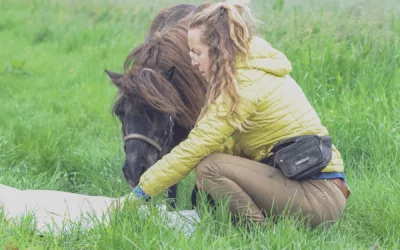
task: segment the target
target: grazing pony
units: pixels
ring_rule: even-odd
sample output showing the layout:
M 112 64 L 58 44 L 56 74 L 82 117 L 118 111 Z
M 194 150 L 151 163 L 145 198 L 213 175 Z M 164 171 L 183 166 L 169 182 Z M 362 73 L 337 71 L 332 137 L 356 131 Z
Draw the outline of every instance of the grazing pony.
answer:
M 198 70 L 192 68 L 187 39 L 187 21 L 186 16 L 196 7 L 189 5 L 176 5 L 161 11 L 154 20 L 144 43 L 131 51 L 127 57 L 124 66 L 124 74 L 115 73 L 105 70 L 119 91 L 113 109 L 114 114 L 119 118 L 122 124 L 122 134 L 124 142 L 125 160 L 123 167 L 123 175 L 127 182 L 132 188 L 138 185 L 141 175 L 159 159 L 166 154 L 174 147 L 187 137 L 189 132 L 193 127 L 204 104 L 207 88 L 207 83 Z M 168 198 L 176 198 L 176 185 L 169 188 Z M 175 208 L 175 203 L 170 204 Z

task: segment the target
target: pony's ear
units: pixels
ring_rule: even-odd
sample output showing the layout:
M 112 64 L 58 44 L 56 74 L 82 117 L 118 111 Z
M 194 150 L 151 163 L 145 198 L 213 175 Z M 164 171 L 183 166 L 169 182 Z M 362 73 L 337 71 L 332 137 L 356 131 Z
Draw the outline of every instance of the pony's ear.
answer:
M 168 81 L 171 81 L 175 72 L 176 67 L 174 66 L 173 66 L 165 73 L 166 75 L 166 77 Z
M 120 82 L 121 78 L 125 75 L 118 73 L 113 72 L 106 70 L 105 71 L 108 75 L 113 83 L 119 88 L 120 88 L 122 83 L 121 80 Z

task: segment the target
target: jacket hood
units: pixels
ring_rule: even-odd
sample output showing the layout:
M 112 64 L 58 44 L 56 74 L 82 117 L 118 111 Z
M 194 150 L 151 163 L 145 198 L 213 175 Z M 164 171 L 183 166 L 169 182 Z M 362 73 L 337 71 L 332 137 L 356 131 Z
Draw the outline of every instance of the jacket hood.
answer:
M 267 73 L 273 74 L 279 76 L 284 76 L 291 73 L 292 69 L 291 63 L 283 53 L 273 48 L 270 43 L 259 37 L 253 36 L 251 41 L 249 50 L 248 61 L 237 61 L 237 69 L 256 69 L 261 70 Z

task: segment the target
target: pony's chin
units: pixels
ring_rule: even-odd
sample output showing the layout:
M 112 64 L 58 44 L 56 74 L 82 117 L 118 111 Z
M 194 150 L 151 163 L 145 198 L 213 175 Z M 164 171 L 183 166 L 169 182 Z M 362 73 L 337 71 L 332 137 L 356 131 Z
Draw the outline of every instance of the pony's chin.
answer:
M 136 183 L 135 185 L 135 183 L 131 181 L 127 181 L 127 183 L 131 189 L 131 190 L 135 188 L 137 185 Z

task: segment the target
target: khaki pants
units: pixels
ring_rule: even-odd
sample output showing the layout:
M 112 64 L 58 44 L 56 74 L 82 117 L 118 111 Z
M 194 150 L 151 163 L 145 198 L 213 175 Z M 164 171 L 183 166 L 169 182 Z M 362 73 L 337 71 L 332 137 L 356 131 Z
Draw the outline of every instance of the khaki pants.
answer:
M 308 221 L 312 228 L 322 223 L 330 225 L 334 223 L 342 213 L 345 207 L 346 199 L 339 187 L 329 180 L 305 180 L 299 181 L 288 179 L 277 169 L 258 162 L 234 156 L 222 154 L 212 154 L 201 161 L 196 167 L 196 180 L 201 184 L 203 189 L 208 193 L 216 200 L 229 197 L 229 208 L 234 218 L 257 223 L 266 223 L 266 217 L 272 218 L 283 213 L 294 214 L 300 210 L 302 216 L 310 219 Z

